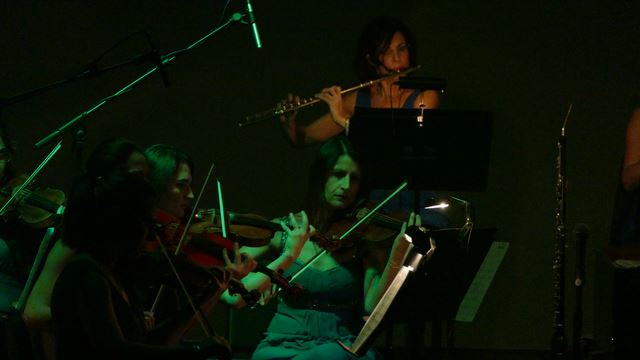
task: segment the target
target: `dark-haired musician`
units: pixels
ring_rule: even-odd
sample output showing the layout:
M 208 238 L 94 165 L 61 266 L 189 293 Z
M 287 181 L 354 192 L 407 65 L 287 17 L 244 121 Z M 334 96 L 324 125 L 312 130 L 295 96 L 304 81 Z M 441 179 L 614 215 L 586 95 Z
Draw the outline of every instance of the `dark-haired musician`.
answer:
M 399 77 L 392 77 L 362 90 L 341 95 L 341 87 L 335 86 L 322 89 L 317 97 L 329 105 L 330 112 L 317 119 L 306 126 L 297 123 L 293 112 L 281 118 L 284 131 L 294 145 L 300 145 L 324 141 L 337 135 L 348 129 L 350 119 L 353 115 L 356 107 L 377 108 L 437 108 L 439 103 L 438 92 L 431 90 L 424 91 L 405 89 L 393 84 Z M 375 19 L 367 24 L 359 38 L 355 58 L 355 67 L 358 78 L 362 83 L 382 77 L 392 73 L 414 67 L 418 64 L 416 44 L 410 30 L 398 19 L 384 16 Z M 293 101 L 294 97 L 289 95 L 289 101 Z
M 266 333 L 251 359 L 346 359 L 352 357 L 335 341 L 352 342 L 361 325 L 362 315 L 371 312 L 402 263 L 408 245 L 402 233 L 396 237 L 388 260 L 358 242 L 349 246 L 345 244 L 319 257 L 317 261 L 301 273 L 294 282 L 302 286 L 304 293 L 299 296 L 279 296 L 277 309 Z M 276 233 L 270 244 L 261 248 L 244 248 L 240 250 L 258 258 L 271 260 L 269 267 L 277 271 L 283 271 L 285 276 L 293 275 L 304 267 L 305 263 L 324 250 L 321 243 L 306 240 L 310 235 L 308 223 L 312 223 L 320 234 L 328 231 L 355 209 L 358 200 L 365 198 L 366 190 L 364 172 L 359 163 L 357 154 L 349 142 L 342 136 L 325 142 L 311 167 L 305 208 L 309 215 L 308 222 L 305 213 L 299 218 L 292 215 L 288 217 L 292 229 Z M 265 291 L 270 287 L 269 279 L 261 274 L 250 274 L 243 281 L 248 288 L 256 288 Z M 226 296 L 226 300 L 239 308 L 245 304 L 237 297 Z M 419 217 L 411 217 L 409 224 L 420 223 Z M 365 358 L 376 358 L 376 352 L 369 351 Z

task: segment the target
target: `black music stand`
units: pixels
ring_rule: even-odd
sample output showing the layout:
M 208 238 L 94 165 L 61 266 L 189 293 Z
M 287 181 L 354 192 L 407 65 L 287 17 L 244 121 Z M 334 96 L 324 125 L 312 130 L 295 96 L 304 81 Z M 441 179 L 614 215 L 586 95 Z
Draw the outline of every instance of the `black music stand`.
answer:
M 453 349 L 454 345 L 453 321 L 465 296 L 489 249 L 494 242 L 495 228 L 475 228 L 472 233 L 468 243 L 457 234 L 445 231 L 441 235 L 433 234 L 437 244 L 437 249 L 432 259 L 417 270 L 408 280 L 387 315 L 390 323 L 406 323 L 408 329 L 405 344 L 407 352 L 411 354 L 421 354 L 424 350 L 425 331 L 427 322 L 431 323 L 431 354 L 434 359 L 440 358 L 440 353 L 443 342 L 448 349 Z M 391 347 L 392 339 L 386 338 L 386 348 Z M 386 336 L 393 335 L 389 331 Z
M 348 138 L 362 154 L 373 188 L 391 188 L 403 179 L 410 179 L 411 187 L 417 190 L 486 191 L 491 146 L 492 114 L 485 111 L 473 111 L 422 109 L 381 109 L 357 108 L 350 122 Z M 385 318 L 387 326 L 394 322 L 407 322 L 414 330 L 407 342 L 411 347 L 411 354 L 419 354 L 422 346 L 425 322 L 431 320 L 434 330 L 432 339 L 434 350 L 438 351 L 441 341 L 441 321 L 447 321 L 453 318 L 468 287 L 493 238 L 493 230 L 481 230 L 474 234 L 470 243 L 460 243 L 458 233 L 443 232 L 441 236 L 433 236 L 439 247 L 430 263 L 408 278 L 405 285 Z M 428 299 L 416 307 L 416 299 L 422 299 L 425 288 L 432 290 Z M 447 334 L 447 343 L 452 342 L 452 334 Z M 418 207 L 419 195 L 416 191 L 416 211 Z M 483 249 L 472 249 L 479 246 Z
M 374 188 L 392 188 L 404 179 L 408 178 L 414 189 L 462 191 L 485 191 L 487 184 L 492 125 L 491 113 L 484 111 L 471 111 L 428 109 L 381 109 L 357 108 L 350 122 L 348 137 L 364 156 L 365 163 L 375 165 L 369 167 L 368 172 Z
M 439 360 L 443 333 L 442 323 L 445 322 L 445 340 L 448 348 L 453 348 L 453 330 L 452 321 L 456 316 L 463 299 L 493 242 L 496 229 L 491 228 L 473 230 L 469 243 L 463 240 L 456 229 L 431 230 L 427 233 L 437 243 L 437 250 L 429 261 L 415 268 L 404 276 L 387 305 L 388 309 L 381 311 L 378 315 L 377 325 L 369 326 L 365 325 L 351 347 L 341 344 L 348 351 L 355 355 L 361 356 L 371 347 L 382 330 L 386 330 L 386 340 L 385 351 L 391 351 L 392 335 L 392 326 L 396 323 L 406 323 L 408 327 L 405 343 L 407 353 L 417 358 L 423 358 L 425 326 L 426 322 L 432 322 L 432 357 Z

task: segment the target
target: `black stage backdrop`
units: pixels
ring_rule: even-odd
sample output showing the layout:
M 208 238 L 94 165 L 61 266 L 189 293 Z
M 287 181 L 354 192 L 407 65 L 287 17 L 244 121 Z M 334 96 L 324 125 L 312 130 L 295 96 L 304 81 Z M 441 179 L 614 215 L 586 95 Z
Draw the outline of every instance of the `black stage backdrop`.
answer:
M 568 126 L 568 234 L 576 223 L 588 223 L 592 230 L 588 251 L 585 315 L 585 332 L 606 340 L 608 321 L 607 297 L 608 269 L 600 264 L 599 250 L 607 243 L 610 215 L 621 156 L 626 122 L 632 109 L 639 104 L 638 78 L 640 74 L 638 5 L 630 1 L 607 2 L 503 1 L 275 1 L 252 1 L 264 48 L 256 49 L 249 26 L 234 23 L 165 68 L 172 86 L 165 88 L 159 75 L 155 73 L 130 92 L 87 117 L 86 153 L 107 136 L 123 135 L 144 146 L 165 141 L 183 147 L 196 159 L 196 188 L 201 184 L 207 168 L 213 161 L 224 185 L 227 207 L 233 210 L 275 216 L 297 209 L 306 188 L 306 172 L 315 149 L 294 150 L 285 142 L 275 119 L 240 130 L 235 124 L 247 115 L 269 108 L 289 92 L 308 97 L 327 85 L 356 85 L 352 64 L 354 44 L 362 25 L 379 14 L 392 14 L 405 20 L 415 32 L 423 75 L 447 78 L 447 92 L 442 101 L 442 108 L 465 110 L 488 110 L 494 114 L 493 141 L 487 191 L 455 194 L 476 204 L 478 227 L 497 227 L 496 240 L 510 242 L 510 249 L 474 322 L 456 326 L 456 342 L 459 347 L 485 348 L 546 349 L 552 334 L 552 268 L 555 235 L 554 228 L 557 137 L 569 103 L 575 104 Z M 210 31 L 218 23 L 225 1 L 16 1 L 0 4 L 0 97 L 6 98 L 78 73 L 107 49 L 135 31 L 147 30 L 162 54 L 184 47 Z M 33 144 L 61 124 L 142 74 L 151 65 L 144 63 L 124 67 L 100 76 L 68 84 L 2 109 L 2 119 L 19 147 L 16 161 L 23 170 L 31 170 L 52 146 L 37 150 Z M 69 136 L 65 136 L 63 149 L 38 179 L 41 183 L 67 189 L 75 169 Z M 101 59 L 97 66 L 111 65 L 149 50 L 145 38 L 138 33 Z M 244 8 L 244 1 L 231 1 L 224 19 Z M 300 119 L 309 119 L 326 109 L 323 105 L 300 114 Z M 569 236 L 568 274 L 573 274 L 573 238 Z M 213 188 L 209 188 L 203 205 L 214 205 Z M 242 328 L 237 341 L 245 343 L 256 340 L 242 337 Z M 217 325 L 225 328 L 225 316 Z

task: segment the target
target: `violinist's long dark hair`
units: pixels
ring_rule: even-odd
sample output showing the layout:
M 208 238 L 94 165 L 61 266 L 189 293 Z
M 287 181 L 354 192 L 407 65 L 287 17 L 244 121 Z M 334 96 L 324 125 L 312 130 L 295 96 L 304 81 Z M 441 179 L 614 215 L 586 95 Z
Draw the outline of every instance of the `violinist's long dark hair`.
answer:
M 91 220 L 95 215 L 90 213 L 92 205 L 87 202 L 93 201 L 92 193 L 98 186 L 98 182 L 104 184 L 109 182 L 105 179 L 113 179 L 117 177 L 124 177 L 128 171 L 127 165 L 131 155 L 137 152 L 142 154 L 142 150 L 129 140 L 118 137 L 105 140 L 97 145 L 87 160 L 86 172 L 75 178 L 68 198 L 67 207 L 63 223 L 63 235 L 62 240 L 64 244 L 72 248 L 78 248 L 82 247 L 87 238 L 93 236 L 91 232 L 100 230 L 87 228 L 83 226 L 82 222 Z M 80 234 L 81 228 L 90 232 L 86 234 Z M 87 218 L 82 220 L 82 216 Z M 71 226 L 70 223 L 76 222 Z M 83 214 L 84 210 L 88 212 Z M 69 213 L 72 213 L 71 219 Z
M 90 179 L 95 179 L 117 173 L 123 174 L 127 172 L 128 161 L 133 153 L 138 153 L 142 154 L 143 152 L 139 147 L 132 142 L 124 138 L 118 137 L 108 139 L 97 145 L 87 160 L 86 167 L 86 176 Z
M 146 233 L 150 231 L 152 212 L 155 201 L 155 193 L 149 182 L 138 174 L 132 173 L 117 174 L 117 173 L 91 181 L 86 177 L 76 182 L 72 193 L 74 197 L 70 201 L 65 214 L 63 229 L 63 237 L 66 244 L 70 244 L 80 252 L 85 252 L 107 265 L 111 265 L 118 260 L 132 258 L 136 256 Z
M 378 78 L 377 67 L 380 65 L 379 56 L 385 52 L 389 47 L 392 38 L 395 33 L 399 32 L 403 34 L 406 42 L 409 46 L 409 51 L 410 67 L 415 67 L 418 63 L 416 47 L 413 36 L 409 29 L 403 22 L 396 18 L 388 16 L 384 16 L 373 19 L 366 25 L 358 40 L 357 45 L 355 59 L 355 70 L 359 81 L 364 82 Z
M 341 135 L 326 142 L 321 146 L 317 155 L 310 168 L 307 192 L 304 207 L 308 213 L 310 223 L 321 229 L 331 220 L 328 216 L 337 217 L 341 216 L 345 212 L 352 211 L 354 206 L 362 200 L 367 198 L 369 188 L 366 173 L 366 165 L 363 159 L 346 136 Z M 324 187 L 332 171 L 338 160 L 343 155 L 347 155 L 359 165 L 362 175 L 360 182 L 360 186 L 354 202 L 350 208 L 342 210 L 340 213 L 331 214 L 331 210 L 325 200 Z
M 165 144 L 157 144 L 149 147 L 144 151 L 149 167 L 149 176 L 151 183 L 159 196 L 165 192 L 171 179 L 175 174 L 180 163 L 186 163 L 190 169 L 193 176 L 194 172 L 194 163 L 187 153 L 180 149 L 174 146 Z

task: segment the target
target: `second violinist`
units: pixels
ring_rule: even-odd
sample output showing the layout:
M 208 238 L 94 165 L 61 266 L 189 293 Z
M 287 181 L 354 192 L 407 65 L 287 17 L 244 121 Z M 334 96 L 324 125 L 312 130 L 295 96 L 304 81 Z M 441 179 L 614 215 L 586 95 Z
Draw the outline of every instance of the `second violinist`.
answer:
M 149 179 L 157 194 L 157 199 L 154 217 L 164 244 L 171 251 L 181 236 L 178 226 L 187 214 L 194 196 L 191 186 L 192 182 L 193 162 L 185 152 L 171 145 L 157 144 L 146 149 L 145 154 L 149 167 Z M 158 278 L 152 274 L 146 282 L 149 287 L 143 296 L 148 309 L 154 308 L 153 314 L 156 325 L 163 326 L 166 322 L 169 330 L 174 333 L 165 338 L 160 337 L 159 342 L 176 341 L 186 332 L 193 321 L 186 321 L 183 326 L 175 327 L 175 316 L 180 312 L 193 314 L 182 291 L 166 265 L 167 272 L 160 283 L 157 282 Z M 187 263 L 182 259 L 177 262 L 178 267 L 185 271 L 179 275 L 184 277 L 189 293 L 197 298 L 201 309 L 205 314 L 211 310 L 228 284 L 225 280 L 198 269 L 196 265 Z M 240 279 L 255 268 L 256 264 L 252 258 L 245 256 L 225 263 L 224 269 L 218 275 Z M 158 262 L 164 262 L 159 247 L 154 254 Z M 158 289 L 161 284 L 168 285 L 162 293 L 158 297 Z M 207 288 L 203 287 L 202 280 L 211 284 Z
M 296 282 L 305 290 L 300 297 L 279 297 L 276 311 L 266 333 L 266 337 L 259 344 L 251 359 L 315 358 L 347 359 L 352 357 L 337 344 L 336 340 L 351 344 L 361 324 L 362 315 L 371 312 L 401 265 L 408 246 L 402 227 L 401 234 L 396 237 L 389 258 L 377 256 L 358 244 L 328 252 L 298 276 Z M 365 174 L 358 155 L 346 138 L 338 137 L 325 143 L 311 166 L 305 208 L 309 215 L 309 222 L 316 226 L 320 233 L 352 211 L 358 199 L 366 198 Z M 311 259 L 324 250 L 316 241 L 306 241 L 311 232 L 303 230 L 307 227 L 307 218 L 304 214 L 299 221 L 296 217 L 289 216 L 289 228 L 276 234 L 269 245 L 261 248 L 244 248 L 240 250 L 260 259 L 271 259 L 270 268 L 284 272 L 285 277 L 297 272 Z M 243 281 L 247 288 L 266 289 L 269 284 L 267 278 L 259 274 L 250 274 Z M 244 305 L 240 299 L 225 295 L 225 299 L 238 307 Z M 412 216 L 408 224 L 420 225 L 420 218 Z M 369 351 L 364 358 L 372 359 L 377 357 L 376 351 Z

